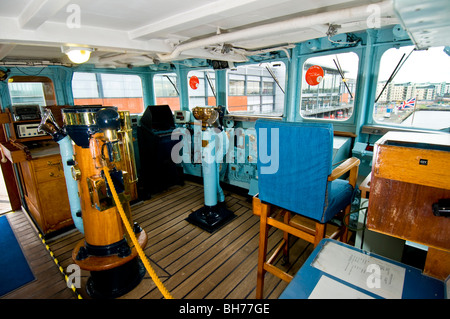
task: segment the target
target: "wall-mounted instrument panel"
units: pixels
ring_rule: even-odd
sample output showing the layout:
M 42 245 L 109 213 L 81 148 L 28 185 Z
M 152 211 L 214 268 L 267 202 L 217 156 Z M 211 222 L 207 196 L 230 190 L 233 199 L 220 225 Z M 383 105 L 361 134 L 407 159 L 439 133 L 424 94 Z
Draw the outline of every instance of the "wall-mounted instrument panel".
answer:
M 39 124 L 40 123 L 30 123 L 26 124 L 16 124 L 16 133 L 18 138 L 24 138 L 41 136 L 45 136 L 46 134 L 47 133 L 38 130 Z
M 36 120 L 40 120 L 40 118 L 41 118 L 39 105 L 16 105 L 14 106 L 13 107 L 13 117 L 14 121 Z

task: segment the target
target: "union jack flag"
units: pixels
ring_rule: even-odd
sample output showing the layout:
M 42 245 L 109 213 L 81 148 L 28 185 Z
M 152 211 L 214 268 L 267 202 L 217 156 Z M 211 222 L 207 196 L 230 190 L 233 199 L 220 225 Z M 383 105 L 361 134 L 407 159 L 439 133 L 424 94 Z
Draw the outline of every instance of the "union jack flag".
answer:
M 416 98 L 414 97 L 402 102 L 399 107 L 399 109 L 409 108 L 410 107 L 414 107 L 416 102 Z

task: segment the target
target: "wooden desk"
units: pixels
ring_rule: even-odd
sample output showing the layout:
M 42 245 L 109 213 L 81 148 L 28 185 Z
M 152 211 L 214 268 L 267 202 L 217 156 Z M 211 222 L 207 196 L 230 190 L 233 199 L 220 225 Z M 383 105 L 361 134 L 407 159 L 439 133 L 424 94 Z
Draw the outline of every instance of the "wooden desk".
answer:
M 450 198 L 450 135 L 444 134 L 409 133 L 401 132 L 389 132 L 375 143 L 370 190 L 370 196 L 367 220 L 368 229 L 403 239 L 419 243 L 429 247 L 424 273 L 444 280 L 450 273 L 450 218 L 435 216 L 432 210 L 432 204 L 443 198 Z

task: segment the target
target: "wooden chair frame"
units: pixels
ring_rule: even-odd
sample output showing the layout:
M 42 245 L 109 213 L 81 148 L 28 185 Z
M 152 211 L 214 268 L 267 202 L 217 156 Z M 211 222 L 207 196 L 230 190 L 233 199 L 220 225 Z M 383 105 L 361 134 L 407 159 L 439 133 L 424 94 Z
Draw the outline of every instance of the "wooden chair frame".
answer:
M 279 254 L 283 252 L 286 260 L 288 260 L 288 244 L 289 234 L 293 235 L 317 246 L 322 239 L 326 236 L 326 223 L 321 223 L 301 216 L 282 209 L 275 209 L 278 207 L 260 201 L 258 194 L 253 197 L 253 214 L 260 216 L 260 233 L 258 259 L 257 276 L 256 298 L 259 299 L 263 298 L 264 278 L 267 271 L 287 282 L 291 281 L 293 276 L 282 270 L 274 266 L 274 262 Z M 330 182 L 349 172 L 348 180 L 350 184 L 355 189 L 360 159 L 353 157 L 348 159 L 335 168 L 328 177 L 328 181 Z M 272 255 L 266 260 L 267 255 L 268 233 L 270 227 L 276 227 L 284 232 L 283 239 Z M 329 235 L 329 238 L 339 238 L 342 242 L 347 242 L 348 231 L 346 225 L 348 226 L 351 203 L 345 209 L 344 213 L 345 219 L 343 226 L 333 233 Z M 304 225 L 304 220 L 308 220 L 315 225 L 315 229 Z

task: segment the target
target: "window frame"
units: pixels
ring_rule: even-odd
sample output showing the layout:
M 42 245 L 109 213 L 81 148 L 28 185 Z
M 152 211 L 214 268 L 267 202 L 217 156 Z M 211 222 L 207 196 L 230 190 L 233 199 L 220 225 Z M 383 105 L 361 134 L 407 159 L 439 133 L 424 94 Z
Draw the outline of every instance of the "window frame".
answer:
M 297 114 L 302 121 L 329 121 L 339 125 L 342 124 L 349 124 L 353 123 L 356 116 L 358 103 L 358 95 L 360 83 L 361 63 L 361 55 L 359 51 L 348 49 L 336 51 L 326 51 L 315 54 L 301 56 L 299 63 L 298 80 L 300 87 L 297 105 L 298 109 Z M 316 117 L 307 117 L 302 114 L 302 104 L 304 96 L 304 84 L 308 85 L 306 82 L 305 77 L 306 71 L 305 66 L 310 59 L 343 54 L 348 54 L 350 53 L 354 54 L 357 60 L 354 64 L 356 67 L 355 78 L 349 79 L 353 81 L 347 82 L 353 97 L 354 98 L 348 97 L 353 101 L 352 106 L 352 111 L 351 115 L 345 118 L 339 119 L 338 110 L 335 110 L 337 115 L 322 118 Z M 349 94 L 342 80 L 338 70 L 334 70 L 331 65 L 331 69 L 336 72 L 333 76 L 332 84 L 337 78 L 340 85 L 336 87 L 333 83 L 330 88 L 324 88 L 324 90 L 331 90 L 331 92 L 324 92 L 319 94 L 329 93 L 333 94 L 337 87 L 338 98 L 340 102 L 343 94 Z M 318 84 L 317 88 L 325 86 L 327 73 L 325 71 L 324 79 Z M 316 64 L 314 63 L 310 63 L 311 66 Z M 330 113 L 334 110 L 330 110 Z
M 190 111 L 197 106 L 217 106 L 217 74 L 215 70 L 210 68 L 201 68 L 199 69 L 193 69 L 188 71 L 186 75 L 187 79 L 187 84 L 188 86 L 187 91 L 188 107 Z M 193 95 L 189 94 L 194 90 L 189 86 L 190 78 L 195 75 L 199 78 L 199 85 L 204 87 L 201 88 L 205 94 L 203 95 Z M 203 99 L 204 104 L 198 105 L 192 105 L 191 98 Z M 215 78 L 207 80 L 207 73 L 213 73 Z M 196 74 L 190 75 L 193 72 L 203 72 L 203 77 L 198 77 Z M 214 103 L 209 103 L 209 99 L 213 99 Z M 213 90 L 211 89 L 210 84 L 213 86 Z M 200 80 L 203 79 L 203 81 Z
M 410 47 L 411 49 L 415 46 L 412 42 L 408 41 L 403 43 L 397 44 L 395 46 L 391 43 L 380 46 L 377 48 L 376 57 L 376 63 L 375 68 L 376 78 L 374 81 L 372 89 L 373 95 L 371 100 L 372 104 L 369 113 L 369 124 L 375 126 L 400 129 L 411 131 L 418 131 L 445 132 L 449 132 L 450 128 L 442 129 L 426 127 L 416 126 L 401 125 L 401 123 L 396 123 L 381 121 L 376 121 L 374 116 L 375 106 L 375 101 L 379 94 L 377 87 L 379 83 L 380 74 L 382 59 L 385 53 L 391 49 L 401 49 Z M 450 82 L 446 82 L 446 86 L 450 85 Z M 436 47 L 431 48 L 440 48 L 441 46 Z M 395 77 L 393 81 L 391 83 L 395 82 Z M 384 91 L 383 95 L 387 93 Z M 408 49 L 406 56 L 409 51 Z M 431 84 L 435 84 L 434 82 Z
M 44 76 L 26 76 L 16 75 L 8 78 L 8 89 L 10 100 L 11 106 L 18 105 L 26 105 L 39 104 L 37 103 L 20 103 L 18 104 L 13 102 L 13 98 L 12 91 L 9 84 L 14 83 L 42 83 L 42 91 L 45 105 L 40 105 L 40 107 L 47 106 L 52 106 L 57 105 L 56 94 L 54 84 L 52 80 L 48 77 Z
M 179 77 L 176 72 L 172 71 L 173 72 L 164 72 L 156 73 L 152 75 L 152 81 L 153 97 L 155 105 L 168 104 L 172 111 L 181 110 L 181 97 L 179 89 Z M 157 77 L 161 77 L 165 76 L 170 77 L 173 75 L 175 78 L 176 82 L 171 85 L 176 94 L 174 95 L 157 95 L 157 89 L 155 83 Z M 173 104 L 170 99 L 174 99 L 175 97 L 178 101 L 178 103 Z

